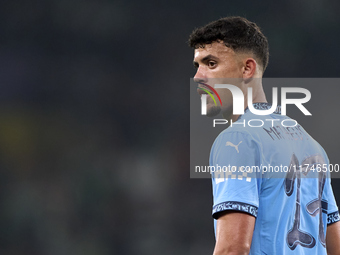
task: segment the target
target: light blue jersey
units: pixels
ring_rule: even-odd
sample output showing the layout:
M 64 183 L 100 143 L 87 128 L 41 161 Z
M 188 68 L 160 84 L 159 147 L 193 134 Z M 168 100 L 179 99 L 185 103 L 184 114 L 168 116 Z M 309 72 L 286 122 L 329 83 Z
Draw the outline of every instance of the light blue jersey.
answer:
M 222 211 L 231 210 L 244 212 L 256 217 L 256 221 L 252 241 L 250 255 L 264 254 L 272 255 L 279 254 L 318 255 L 327 254 L 325 246 L 326 231 L 327 225 L 339 221 L 339 214 L 331 186 L 329 171 L 329 160 L 323 148 L 297 123 L 286 116 L 282 116 L 278 109 L 273 114 L 265 116 L 254 115 L 248 110 L 231 126 L 222 132 L 216 139 L 212 147 L 210 157 L 210 165 L 215 171 L 212 176 L 214 204 L 213 209 L 213 214 L 216 230 L 216 219 Z M 269 109 L 268 104 L 258 103 L 253 105 L 257 109 Z

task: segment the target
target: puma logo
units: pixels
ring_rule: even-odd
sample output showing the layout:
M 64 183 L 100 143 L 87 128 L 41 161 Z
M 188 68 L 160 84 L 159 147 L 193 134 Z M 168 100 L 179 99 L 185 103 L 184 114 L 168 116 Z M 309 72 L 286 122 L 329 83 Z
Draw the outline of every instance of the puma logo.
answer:
M 227 143 L 226 141 L 226 146 L 230 146 L 235 148 L 238 154 L 239 153 L 238 146 L 241 145 L 239 144 L 243 142 L 241 141 L 236 145 L 235 145 L 232 143 L 228 141 Z

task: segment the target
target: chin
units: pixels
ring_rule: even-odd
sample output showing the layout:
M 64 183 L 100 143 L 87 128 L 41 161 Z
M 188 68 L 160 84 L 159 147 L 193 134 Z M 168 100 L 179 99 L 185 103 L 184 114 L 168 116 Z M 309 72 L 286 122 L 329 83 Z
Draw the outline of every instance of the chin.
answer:
M 207 114 L 206 116 L 210 117 L 214 117 L 218 115 L 219 113 L 220 115 L 221 109 L 219 106 L 212 106 L 207 109 Z

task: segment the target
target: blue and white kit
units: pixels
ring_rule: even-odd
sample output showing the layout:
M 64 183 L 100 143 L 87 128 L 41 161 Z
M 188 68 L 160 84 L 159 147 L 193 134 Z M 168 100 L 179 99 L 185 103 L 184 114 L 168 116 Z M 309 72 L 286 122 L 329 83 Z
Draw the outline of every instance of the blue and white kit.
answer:
M 255 115 L 246 109 L 245 113 L 231 126 L 219 134 L 212 147 L 210 155 L 210 166 L 216 170 L 212 173 L 213 195 L 213 214 L 216 230 L 216 220 L 221 212 L 229 210 L 239 211 L 250 214 L 256 218 L 250 253 L 251 255 L 266 254 L 316 254 L 321 255 L 326 253 L 325 242 L 327 225 L 339 221 L 339 214 L 335 199 L 332 191 L 330 174 L 328 170 L 329 160 L 323 148 L 298 124 L 294 126 L 290 118 L 280 114 L 279 106 L 273 114 L 263 116 Z M 248 125 L 248 120 L 256 119 L 258 123 L 263 123 L 262 127 L 252 127 Z M 269 109 L 270 105 L 263 103 L 256 103 L 254 109 Z M 286 120 L 286 124 L 282 123 Z

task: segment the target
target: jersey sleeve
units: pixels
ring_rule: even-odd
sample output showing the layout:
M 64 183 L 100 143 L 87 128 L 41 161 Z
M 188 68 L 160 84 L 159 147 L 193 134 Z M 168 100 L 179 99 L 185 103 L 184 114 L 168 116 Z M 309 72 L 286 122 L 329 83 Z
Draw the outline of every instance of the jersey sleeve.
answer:
M 257 218 L 257 212 L 259 204 L 259 197 L 258 193 L 259 189 L 259 181 L 256 177 L 258 173 L 259 159 L 259 153 L 257 144 L 249 134 L 240 132 L 222 132 L 215 141 L 210 154 L 210 164 L 212 177 L 213 195 L 213 210 L 212 214 L 215 219 L 217 219 L 220 212 L 230 210 L 245 212 Z
M 327 212 L 327 225 L 329 225 L 334 223 L 340 221 L 338 208 L 336 203 L 333 191 L 331 185 L 331 179 L 329 176 L 326 180 L 325 187 L 325 194 L 328 205 Z

